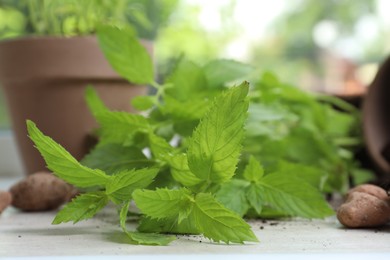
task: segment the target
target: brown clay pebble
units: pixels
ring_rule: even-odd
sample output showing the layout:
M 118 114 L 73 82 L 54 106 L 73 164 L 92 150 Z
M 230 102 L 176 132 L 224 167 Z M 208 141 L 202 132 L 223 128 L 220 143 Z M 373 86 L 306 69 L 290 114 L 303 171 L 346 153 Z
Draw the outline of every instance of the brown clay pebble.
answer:
M 348 194 L 346 202 L 339 207 L 337 211 L 337 218 L 343 225 L 347 227 L 354 228 L 375 227 L 384 225 L 390 221 L 390 198 L 381 199 L 369 193 L 362 192 L 358 191 L 353 192 Z
M 358 186 L 357 186 L 349 191 L 347 196 L 352 193 L 355 192 L 361 192 L 370 194 L 380 199 L 387 199 L 388 197 L 387 193 L 385 190 L 378 186 L 370 184 L 363 184 Z
M 0 191 L 0 214 L 10 205 L 12 201 L 12 197 L 11 193 L 4 191 Z
M 68 201 L 73 194 L 75 189 L 70 185 L 48 172 L 38 172 L 27 177 L 23 180 L 11 187 L 10 191 L 13 198 L 12 205 L 15 207 L 25 211 L 42 211 L 54 209 L 60 206 L 65 202 Z

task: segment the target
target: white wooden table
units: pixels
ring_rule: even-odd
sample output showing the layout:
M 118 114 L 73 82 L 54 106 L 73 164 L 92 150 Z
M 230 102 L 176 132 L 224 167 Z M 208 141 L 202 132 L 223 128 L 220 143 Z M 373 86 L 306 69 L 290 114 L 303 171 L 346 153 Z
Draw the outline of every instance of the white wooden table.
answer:
M 76 258 L 91 259 L 147 259 L 153 257 L 161 259 L 199 259 L 199 257 L 209 259 L 221 258 L 225 260 L 234 259 L 294 259 L 363 259 L 367 260 L 390 259 L 390 225 L 379 229 L 361 230 L 362 229 L 351 230 L 343 228 L 334 217 L 324 220 L 310 220 L 296 219 L 288 221 L 249 221 L 261 243 L 241 245 L 233 245 L 215 244 L 199 236 L 182 236 L 168 246 L 137 246 L 127 244 L 120 230 L 115 209 L 109 207 L 93 219 L 76 224 L 50 225 L 56 212 L 32 213 L 24 213 L 9 207 L 0 217 L 0 258 L 11 259 L 25 257 L 40 259 L 46 258 L 53 259 Z M 2 177 L 0 181 L 0 189 L 5 190 L 18 179 Z

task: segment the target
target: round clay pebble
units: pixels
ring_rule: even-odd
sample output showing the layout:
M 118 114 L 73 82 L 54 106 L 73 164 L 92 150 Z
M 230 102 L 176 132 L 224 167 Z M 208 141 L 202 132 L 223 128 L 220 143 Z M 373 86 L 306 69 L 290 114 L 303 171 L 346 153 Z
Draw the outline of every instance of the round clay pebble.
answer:
M 11 204 L 12 200 L 12 196 L 10 192 L 2 191 L 0 191 L 0 213 L 1 213 Z
M 355 192 L 361 192 L 370 194 L 380 199 L 387 199 L 388 197 L 388 195 L 386 191 L 380 187 L 375 185 L 369 184 L 364 184 L 357 186 L 349 191 L 347 196 L 352 193 Z
M 67 201 L 74 192 L 74 188 L 70 185 L 48 172 L 37 172 L 37 173 L 30 175 L 21 181 L 12 186 L 10 190 L 13 197 L 12 205 L 15 207 L 25 211 L 43 211 L 57 208 Z
M 390 198 L 381 199 L 369 193 L 355 191 L 348 194 L 348 197 L 345 203 L 340 206 L 337 211 L 337 218 L 344 226 L 352 228 L 365 228 L 376 227 L 384 225 L 390 221 Z

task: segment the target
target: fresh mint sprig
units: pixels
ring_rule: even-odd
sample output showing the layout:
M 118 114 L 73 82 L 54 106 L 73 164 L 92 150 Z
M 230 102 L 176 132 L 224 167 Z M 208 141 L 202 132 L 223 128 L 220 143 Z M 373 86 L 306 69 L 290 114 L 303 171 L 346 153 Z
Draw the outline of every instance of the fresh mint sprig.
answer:
M 117 72 L 132 83 L 148 83 L 158 91 L 154 96 L 136 98 L 132 103 L 145 112 L 146 116 L 117 111 L 110 111 L 92 87 L 86 89 L 87 104 L 100 126 L 96 132 L 99 138 L 99 144 L 79 163 L 60 146 L 40 132 L 32 122 L 28 122 L 28 130 L 31 138 L 45 159 L 49 168 L 59 177 L 79 187 L 94 187 L 95 190 L 82 195 L 64 207 L 55 218 L 55 223 L 84 220 L 93 216 L 110 201 L 120 207 L 120 225 L 132 244 L 164 245 L 175 239 L 162 233 L 187 234 L 201 234 L 215 242 L 234 243 L 255 242 L 257 238 L 242 217 L 263 217 L 296 216 L 308 218 L 324 218 L 334 213 L 324 199 L 324 193 L 343 190 L 353 165 L 344 137 L 352 135 L 352 139 L 357 138 L 353 131 L 356 120 L 354 116 L 335 110 L 328 104 L 320 103 L 311 95 L 281 82 L 270 73 L 266 73 L 259 79 L 255 79 L 250 90 L 247 82 L 231 88 L 231 83 L 254 72 L 253 68 L 244 64 L 228 60 L 212 61 L 203 66 L 184 60 L 179 61 L 171 75 L 161 84 L 154 82 L 152 62 L 146 51 L 132 34 L 126 30 L 104 26 L 98 31 L 100 44 L 105 55 Z M 133 199 L 142 214 L 139 221 L 138 231 L 128 231 L 126 225 L 129 204 Z M 133 47 L 141 52 L 129 51 Z M 335 124 L 328 124 L 330 117 Z
M 71 222 L 76 223 L 93 217 L 111 201 L 119 205 L 127 204 L 132 198 L 132 194 L 134 190 L 147 187 L 154 179 L 158 171 L 156 168 L 132 169 L 123 171 L 110 176 L 101 170 L 96 169 L 92 169 L 82 165 L 74 158 L 61 146 L 40 131 L 32 121 L 27 121 L 28 132 L 31 139 L 46 161 L 49 169 L 53 171 L 55 175 L 71 184 L 83 188 L 92 188 L 98 186 L 100 190 L 85 193 L 78 196 L 61 209 L 53 221 L 53 224 L 59 224 L 65 222 Z M 158 245 L 165 245 L 174 240 L 172 236 L 165 236 L 157 234 L 138 234 L 138 232 L 130 232 L 124 231 L 130 239 L 129 242 L 135 244 Z M 121 224 L 125 220 L 122 212 L 121 217 Z
M 152 219 L 175 219 L 178 226 L 185 219 L 189 220 L 192 227 L 207 238 L 217 242 L 221 241 L 227 243 L 242 243 L 246 241 L 256 242 L 257 240 L 250 227 L 240 216 L 226 208 L 215 199 L 213 195 L 208 192 L 212 186 L 228 181 L 233 177 L 240 154 L 240 146 L 243 136 L 243 129 L 248 107 L 247 93 L 249 88 L 248 83 L 245 82 L 239 86 L 230 89 L 218 97 L 195 130 L 189 142 L 188 147 L 187 159 L 189 171 L 185 173 L 192 173 L 190 179 L 195 176 L 199 181 L 196 190 L 193 185 L 177 190 L 158 190 L 154 191 L 140 190 L 134 192 L 134 199 L 136 204 L 144 214 Z M 186 175 L 181 177 L 186 180 Z M 191 180 L 187 181 L 192 184 Z
M 188 147 L 188 158 L 193 158 L 193 163 L 188 159 L 189 170 L 202 181 L 197 192 L 184 188 L 178 190 L 160 189 L 152 191 L 139 189 L 148 186 L 158 173 L 159 168 L 152 168 L 125 170 L 110 176 L 100 170 L 97 171 L 106 177 L 103 184 L 104 192 L 87 193 L 79 196 L 61 210 L 53 223 L 58 223 L 70 221 L 76 222 L 92 217 L 110 201 L 120 205 L 128 203 L 133 197 L 137 205 L 144 214 L 152 219 L 176 219 L 178 226 L 185 220 L 191 225 L 192 229 L 217 242 L 221 241 L 227 243 L 242 243 L 246 241 L 256 242 L 257 240 L 250 227 L 240 216 L 226 208 L 215 199 L 213 195 L 208 192 L 211 186 L 225 182 L 233 177 L 240 154 L 240 142 L 243 136 L 243 131 L 248 105 L 247 95 L 248 91 L 248 83 L 244 83 L 225 92 L 216 99 L 211 108 L 194 132 Z M 66 162 L 73 162 L 74 158 L 69 154 L 63 152 L 63 148 L 48 137 L 43 135 L 30 120 L 28 126 L 30 137 L 41 152 L 46 152 L 45 146 L 50 140 L 51 148 L 51 154 L 61 153 L 55 157 L 59 161 Z M 157 157 L 165 158 L 169 156 L 172 149 L 161 137 L 157 137 L 151 141 L 157 144 L 160 148 L 162 143 L 166 150 L 162 149 Z M 99 105 L 99 112 L 94 113 L 98 119 L 103 114 L 116 118 L 117 113 L 105 110 Z M 58 163 L 54 169 L 58 177 L 69 176 L 63 174 L 67 170 Z M 84 177 L 94 177 L 94 170 L 77 163 L 80 168 L 88 170 Z M 77 176 L 72 176 L 67 179 L 72 180 L 72 184 L 79 186 Z M 134 233 L 123 230 L 134 241 Z M 49 167 L 54 164 L 48 161 L 52 158 L 45 155 Z M 215 119 L 219 119 L 217 125 L 212 124 Z M 201 169 L 209 169 L 204 175 Z M 122 211 L 121 219 L 123 229 L 123 215 Z M 196 168 L 194 163 L 201 166 Z M 209 145 L 212 140 L 216 141 Z M 92 92 L 88 91 L 90 97 Z M 87 187 L 92 185 L 83 185 Z

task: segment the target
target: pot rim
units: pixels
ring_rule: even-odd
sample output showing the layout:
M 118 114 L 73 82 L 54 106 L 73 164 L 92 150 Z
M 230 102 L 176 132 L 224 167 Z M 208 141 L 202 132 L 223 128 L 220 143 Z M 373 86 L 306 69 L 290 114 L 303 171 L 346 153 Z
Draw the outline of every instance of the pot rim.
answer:
M 18 82 L 24 80 L 57 79 L 116 79 L 121 78 L 112 67 L 106 59 L 100 48 L 96 35 L 86 35 L 84 36 L 67 37 L 49 36 L 42 36 L 23 37 L 0 42 L 0 81 L 7 81 Z M 153 43 L 149 41 L 141 40 L 141 42 L 151 55 L 153 54 Z

